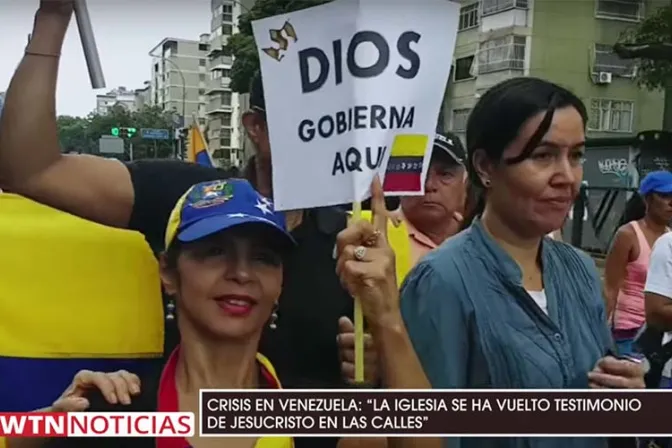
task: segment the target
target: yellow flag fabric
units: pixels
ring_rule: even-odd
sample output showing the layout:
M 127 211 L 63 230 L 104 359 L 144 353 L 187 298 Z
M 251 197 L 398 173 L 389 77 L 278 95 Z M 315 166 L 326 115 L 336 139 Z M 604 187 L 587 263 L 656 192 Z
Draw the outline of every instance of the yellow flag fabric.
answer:
M 189 133 L 189 141 L 187 157 L 188 161 L 194 163 L 206 166 L 213 167 L 214 165 L 207 149 L 207 143 L 200 129 L 195 122 L 191 127 Z
M 395 253 L 396 265 L 396 274 L 398 286 L 401 286 L 405 278 L 412 268 L 411 255 L 411 245 L 409 240 L 408 229 L 406 225 L 403 221 L 397 226 L 390 220 L 388 220 L 387 233 L 389 243 Z M 361 211 L 362 218 L 371 222 L 372 216 L 371 211 Z
M 21 411 L 47 406 L 63 391 L 76 371 L 82 368 L 104 371 L 135 368 L 137 359 L 146 361 L 162 356 L 163 350 L 164 318 L 157 261 L 143 237 L 138 233 L 102 226 L 50 208 L 16 195 L 0 193 L 0 232 L 2 243 L 0 254 L 0 383 L 0 411 Z
M 255 448 L 294 448 L 293 439 L 290 437 L 263 437 L 258 439 L 255 445 Z M 273 377 L 276 383 L 281 387 L 281 384 L 274 368 L 270 361 L 263 355 L 257 352 L 257 360 Z

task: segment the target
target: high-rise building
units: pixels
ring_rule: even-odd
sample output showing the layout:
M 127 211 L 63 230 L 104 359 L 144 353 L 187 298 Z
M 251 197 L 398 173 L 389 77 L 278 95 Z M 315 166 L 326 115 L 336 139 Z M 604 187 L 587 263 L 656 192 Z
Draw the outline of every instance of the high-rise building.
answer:
M 248 10 L 254 4 L 254 0 L 211 0 L 211 8 L 212 14 L 210 40 L 209 67 L 209 80 L 207 88 L 208 102 L 207 108 L 209 148 L 215 160 L 222 165 L 228 165 L 241 166 L 245 161 L 244 153 L 246 138 L 242 127 L 241 116 L 244 112 L 245 100 L 244 96 L 230 91 L 230 75 L 233 59 L 226 51 L 226 45 L 231 35 L 237 31 L 237 23 L 241 12 Z
M 462 0 L 457 41 L 451 78 L 446 93 L 442 114 L 444 127 L 464 136 L 468 115 L 481 94 L 496 83 L 511 77 L 534 76 L 552 81 L 572 90 L 585 102 L 589 113 L 588 131 L 590 137 L 627 136 L 646 129 L 660 129 L 662 123 L 664 96 L 660 91 L 648 91 L 638 87 L 634 79 L 636 67 L 633 61 L 621 59 L 611 50 L 623 31 L 641 21 L 647 13 L 665 4 L 662 0 L 591 0 L 571 1 L 489 0 Z
M 204 130 L 206 123 L 206 88 L 208 76 L 207 65 L 207 57 L 209 50 L 209 34 L 202 34 L 199 40 L 191 40 L 175 38 L 165 38 L 149 52 L 152 57 L 151 95 L 150 104 L 160 106 L 166 111 L 174 112 L 176 127 L 191 125 L 195 116 L 199 124 Z
M 151 93 L 151 81 L 145 81 L 143 87 L 135 90 L 136 108 L 139 110 L 146 106 L 150 106 L 152 97 Z
M 134 111 L 138 109 L 138 106 L 136 96 L 136 91 L 127 89 L 126 87 L 121 86 L 108 92 L 105 94 L 96 95 L 96 107 L 95 112 L 101 115 L 105 115 L 112 106 L 121 106 L 130 111 Z

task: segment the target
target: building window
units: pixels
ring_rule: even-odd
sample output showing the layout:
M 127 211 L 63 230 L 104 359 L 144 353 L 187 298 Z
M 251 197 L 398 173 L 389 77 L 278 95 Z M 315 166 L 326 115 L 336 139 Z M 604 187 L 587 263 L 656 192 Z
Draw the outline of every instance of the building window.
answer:
M 606 44 L 594 44 L 594 62 L 592 71 L 593 73 L 608 72 L 621 77 L 633 77 L 635 73 L 635 69 L 636 65 L 635 61 L 622 59 L 613 51 L 613 46 Z
M 231 92 L 224 92 L 220 94 L 220 100 L 222 105 L 230 106 L 231 104 L 232 97 Z
M 199 66 L 204 67 L 206 66 L 206 59 L 199 59 Z
M 229 24 L 223 24 L 221 28 L 221 34 L 225 36 L 231 36 L 233 33 L 233 26 Z
M 222 13 L 222 21 L 225 22 L 232 23 L 233 21 L 233 5 L 231 4 L 223 4 L 221 9 Z
M 590 115 L 588 126 L 589 130 L 593 131 L 610 132 L 621 132 L 628 133 L 632 132 L 634 105 L 634 101 L 627 101 L 603 99 L 591 99 Z
M 472 71 L 472 67 L 474 59 L 473 55 L 465 57 L 456 59 L 455 61 L 454 76 L 454 81 L 458 81 L 470 79 L 474 78 Z
M 198 46 L 199 51 L 205 52 L 209 51 L 209 46 L 208 44 L 200 43 Z
M 226 78 L 230 78 L 230 69 L 222 69 L 221 72 L 221 77 Z
M 221 115 L 221 126 L 224 127 L 231 127 L 231 113 L 225 113 Z
M 204 95 L 205 93 L 205 89 L 201 88 L 199 90 L 199 95 Z
M 458 31 L 460 31 L 477 27 L 479 24 L 479 3 L 473 3 L 472 5 L 463 6 L 460 10 L 460 16 L 459 20 Z
M 639 21 L 643 16 L 643 2 L 640 0 L 597 0 L 596 9 L 596 16 L 599 18 L 629 20 Z
M 467 126 L 467 122 L 471 109 L 467 108 L 460 109 L 454 109 L 452 113 L 452 131 L 458 132 L 465 131 Z
M 478 74 L 482 74 L 504 70 L 524 70 L 525 48 L 526 38 L 522 36 L 506 36 L 506 37 L 495 39 L 481 43 L 478 54 Z
M 220 137 L 220 146 L 224 148 L 230 148 L 231 144 L 231 140 L 230 137 Z
M 506 10 L 516 8 L 528 8 L 528 0 L 482 0 L 483 7 L 482 14 L 484 16 L 497 13 Z
M 230 160 L 231 156 L 231 149 L 229 148 L 221 148 L 217 150 L 216 150 L 214 154 L 214 158 L 221 159 Z
M 200 75 L 199 73 L 199 81 L 201 81 L 201 82 L 206 80 L 206 75 L 201 73 Z

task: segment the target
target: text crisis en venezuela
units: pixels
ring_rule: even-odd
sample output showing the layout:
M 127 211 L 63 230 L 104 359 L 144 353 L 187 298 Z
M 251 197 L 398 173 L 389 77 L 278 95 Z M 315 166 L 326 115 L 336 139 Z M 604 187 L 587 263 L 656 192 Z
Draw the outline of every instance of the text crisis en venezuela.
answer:
M 193 413 L 179 412 L 121 412 L 105 413 L 89 412 L 67 413 L 48 413 L 33 412 L 29 413 L 0 413 L 0 437 L 190 437 L 194 435 L 195 425 L 195 417 Z
M 469 397 L 448 399 L 431 397 L 425 398 L 394 398 L 382 396 L 378 398 L 370 398 L 365 401 L 376 412 L 394 411 L 399 412 L 478 412 L 482 411 L 519 412 L 637 412 L 642 408 L 641 400 L 634 398 L 597 397 L 593 398 L 489 398 Z M 248 412 L 255 411 L 271 413 L 277 411 L 296 413 L 327 412 L 361 412 L 363 400 L 336 397 L 332 398 L 293 398 L 275 397 L 271 398 L 228 397 L 206 399 L 207 410 L 214 412 Z

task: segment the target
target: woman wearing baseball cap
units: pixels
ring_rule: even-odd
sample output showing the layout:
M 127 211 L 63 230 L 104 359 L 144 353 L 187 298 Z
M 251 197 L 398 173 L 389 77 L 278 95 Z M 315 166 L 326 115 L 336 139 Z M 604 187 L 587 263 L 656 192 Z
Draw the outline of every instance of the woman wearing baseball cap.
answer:
M 639 194 L 646 207 L 636 216 L 628 216 L 626 223 L 619 228 L 606 258 L 604 296 L 615 342 L 622 355 L 632 355 L 634 350 L 633 342 L 636 335 L 645 322 L 644 290 L 652 247 L 659 237 L 669 231 L 668 225 L 672 217 L 672 174 L 668 171 L 656 171 L 648 174 L 640 184 Z
M 195 185 L 179 200 L 170 217 L 166 232 L 166 251 L 160 258 L 160 272 L 164 289 L 175 301 L 169 308 L 179 319 L 167 319 L 177 325 L 182 341 L 164 364 L 149 372 L 135 374 L 123 371 L 112 373 L 80 371 L 74 379 L 72 384 L 54 404 L 53 410 L 114 412 L 118 411 L 199 412 L 199 388 L 235 389 L 282 388 L 271 362 L 257 351 L 262 332 L 267 325 L 275 329 L 277 317 L 276 311 L 283 281 L 283 262 L 296 243 L 286 230 L 283 214 L 274 211 L 272 202 L 262 196 L 245 180 L 209 181 Z M 124 440 L 117 438 L 96 438 L 95 447 L 108 447 L 187 448 L 193 441 L 170 438 L 131 438 Z M 252 445 L 256 448 L 293 448 L 293 440 L 288 437 L 260 438 Z M 44 446 L 71 447 L 92 446 L 86 437 L 48 440 Z M 23 439 L 17 439 L 8 446 L 23 447 Z M 237 446 L 235 440 L 229 439 L 227 443 Z

